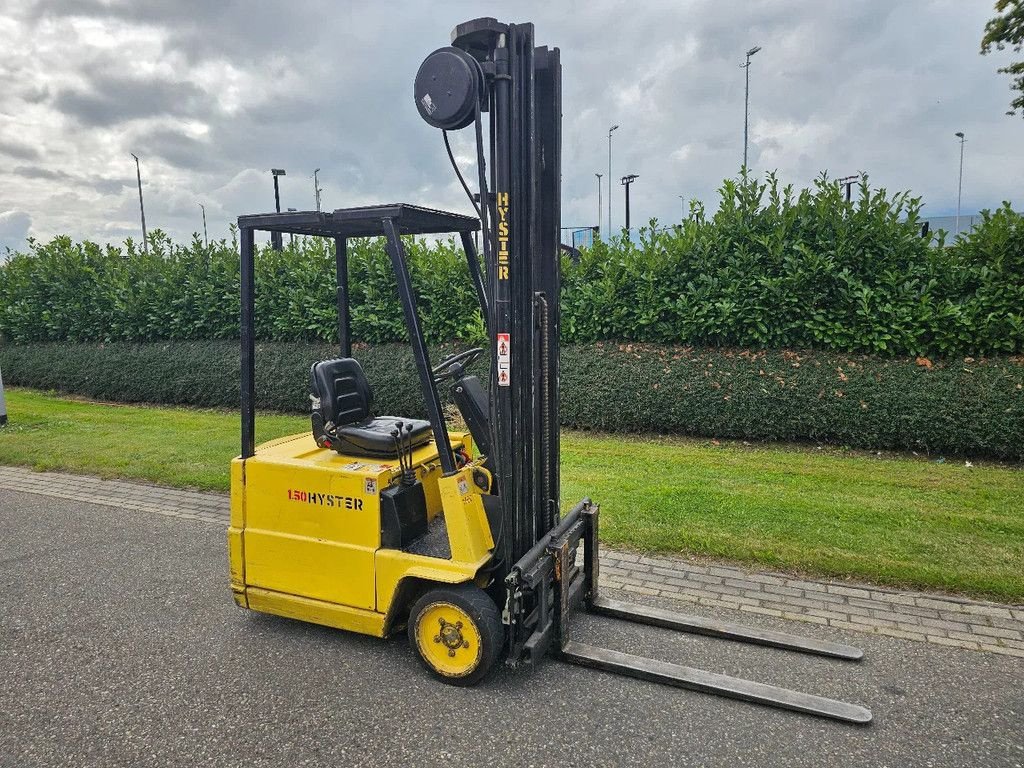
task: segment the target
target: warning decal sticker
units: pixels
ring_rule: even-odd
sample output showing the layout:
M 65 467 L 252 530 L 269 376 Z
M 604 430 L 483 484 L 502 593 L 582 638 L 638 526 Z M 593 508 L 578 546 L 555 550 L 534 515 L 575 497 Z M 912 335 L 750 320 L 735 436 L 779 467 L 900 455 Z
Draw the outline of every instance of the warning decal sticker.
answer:
M 498 386 L 510 386 L 511 379 L 510 362 L 511 341 L 509 333 L 498 333 L 496 336 L 496 355 Z

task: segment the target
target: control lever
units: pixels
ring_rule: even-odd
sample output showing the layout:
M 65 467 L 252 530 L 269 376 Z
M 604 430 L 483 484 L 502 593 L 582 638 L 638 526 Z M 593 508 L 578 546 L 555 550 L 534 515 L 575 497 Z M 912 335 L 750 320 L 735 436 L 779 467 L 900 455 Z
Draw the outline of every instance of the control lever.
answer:
M 402 476 L 401 484 L 406 486 L 415 485 L 416 479 L 413 464 L 413 450 L 411 434 L 414 425 L 398 421 L 395 428 L 391 433 L 399 459 Z
M 402 481 L 404 485 L 415 485 L 416 479 L 413 463 L 413 447 L 411 434 L 413 430 L 413 424 L 405 424 L 405 433 L 406 455 L 405 468 Z
M 405 465 L 405 456 L 401 438 L 403 424 L 402 422 L 398 422 L 395 429 L 391 430 L 391 436 L 394 442 L 395 450 L 399 460 L 402 477 L 404 480 L 406 470 Z

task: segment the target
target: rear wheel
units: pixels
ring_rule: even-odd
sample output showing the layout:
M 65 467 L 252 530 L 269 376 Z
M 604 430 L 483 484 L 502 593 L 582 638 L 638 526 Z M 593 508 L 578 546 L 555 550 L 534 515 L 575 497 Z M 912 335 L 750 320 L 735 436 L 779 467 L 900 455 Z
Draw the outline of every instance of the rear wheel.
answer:
M 416 601 L 410 612 L 408 630 L 410 643 L 424 667 L 440 680 L 453 685 L 466 686 L 474 685 L 487 674 L 500 654 L 504 640 L 504 630 L 496 604 L 480 589 L 469 583 L 431 589 Z

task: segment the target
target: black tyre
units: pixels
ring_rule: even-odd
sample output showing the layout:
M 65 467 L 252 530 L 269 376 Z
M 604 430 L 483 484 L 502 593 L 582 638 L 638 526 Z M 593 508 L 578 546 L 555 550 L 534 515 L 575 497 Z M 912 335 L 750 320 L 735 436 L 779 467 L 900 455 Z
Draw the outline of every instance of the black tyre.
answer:
M 497 606 L 482 590 L 470 583 L 432 588 L 420 597 L 411 608 L 408 623 L 409 641 L 421 663 L 432 675 L 446 683 L 461 686 L 472 686 L 487 675 L 502 651 L 504 642 L 504 629 Z

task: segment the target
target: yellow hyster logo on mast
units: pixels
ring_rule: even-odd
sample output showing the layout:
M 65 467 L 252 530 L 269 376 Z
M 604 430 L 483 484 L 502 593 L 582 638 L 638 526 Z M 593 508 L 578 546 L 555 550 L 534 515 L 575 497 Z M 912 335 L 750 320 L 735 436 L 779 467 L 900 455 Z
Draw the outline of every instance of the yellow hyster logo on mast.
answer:
M 496 196 L 496 208 L 498 216 L 498 243 L 497 276 L 499 280 L 508 280 L 509 272 L 509 253 L 508 249 L 509 235 L 508 215 L 509 211 L 509 192 L 498 192 Z

